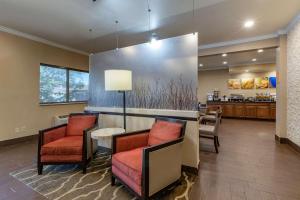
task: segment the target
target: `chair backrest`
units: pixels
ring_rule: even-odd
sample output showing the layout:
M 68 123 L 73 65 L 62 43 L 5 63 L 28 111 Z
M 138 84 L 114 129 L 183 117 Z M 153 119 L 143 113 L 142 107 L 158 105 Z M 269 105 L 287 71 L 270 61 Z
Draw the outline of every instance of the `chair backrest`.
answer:
M 66 134 L 68 136 L 82 136 L 84 130 L 92 127 L 96 125 L 97 125 L 98 121 L 98 115 L 97 115 L 93 113 L 73 113 L 69 115 L 69 117 Z
M 185 132 L 186 125 L 186 121 L 175 119 L 173 118 L 157 117 L 150 131 L 148 141 L 148 145 L 153 146 L 151 145 L 156 145 L 171 141 L 184 136 Z

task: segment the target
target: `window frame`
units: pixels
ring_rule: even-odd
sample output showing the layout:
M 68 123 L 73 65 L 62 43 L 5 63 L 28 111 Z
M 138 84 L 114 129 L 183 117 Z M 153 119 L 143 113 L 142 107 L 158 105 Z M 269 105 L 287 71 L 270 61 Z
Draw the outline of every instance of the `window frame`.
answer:
M 70 101 L 69 94 L 70 96 L 69 87 L 70 83 L 69 76 L 69 72 L 72 71 L 88 73 L 89 75 L 89 70 L 84 70 L 67 67 L 60 66 L 51 64 L 42 63 L 41 62 L 39 67 L 43 66 L 66 70 L 66 101 L 58 102 L 41 102 L 40 97 L 40 87 L 41 89 L 40 81 L 40 77 L 39 80 L 39 103 L 41 106 L 54 105 L 59 105 L 76 104 L 84 104 L 88 102 L 88 100 L 84 101 Z M 39 76 L 41 72 L 42 71 L 39 71 Z

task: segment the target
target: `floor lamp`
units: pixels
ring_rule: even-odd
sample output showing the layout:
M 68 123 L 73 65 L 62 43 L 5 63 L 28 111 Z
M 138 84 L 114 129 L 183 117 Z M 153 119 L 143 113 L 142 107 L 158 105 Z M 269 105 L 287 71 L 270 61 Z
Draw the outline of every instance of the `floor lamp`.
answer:
M 124 128 L 126 131 L 126 91 L 128 91 L 132 90 L 132 72 L 128 70 L 105 70 L 105 90 L 108 91 L 117 91 L 123 94 L 123 108 Z

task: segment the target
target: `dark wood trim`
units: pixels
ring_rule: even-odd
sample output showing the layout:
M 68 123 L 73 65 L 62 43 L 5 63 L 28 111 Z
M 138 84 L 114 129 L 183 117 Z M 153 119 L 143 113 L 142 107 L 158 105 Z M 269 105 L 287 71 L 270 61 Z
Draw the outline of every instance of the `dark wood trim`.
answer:
M 282 144 L 288 144 L 288 138 L 282 138 L 275 134 L 275 140 Z
M 0 147 L 3 146 L 11 145 L 27 141 L 29 140 L 38 139 L 38 134 L 33 135 L 27 136 L 11 139 L 2 141 L 0 141 Z
M 196 117 L 189 117 L 173 116 L 160 115 L 148 114 L 131 113 L 126 113 L 126 116 L 138 117 L 153 118 L 171 118 L 180 120 L 193 121 L 198 121 L 198 118 Z M 94 111 L 89 111 L 87 110 L 84 112 L 89 113 L 94 113 L 110 115 L 122 115 L 123 117 L 123 113 L 117 112 L 110 112 L 98 111 L 100 112 Z
M 287 139 L 287 144 L 289 145 L 295 150 L 300 153 L 300 146 L 295 143 L 289 139 Z
M 65 105 L 80 104 L 86 104 L 89 102 L 87 101 L 72 101 L 68 102 L 51 102 L 43 103 L 39 103 L 40 106 L 52 106 L 61 105 Z
M 292 148 L 298 152 L 300 152 L 300 146 L 295 143 L 288 138 L 282 138 L 276 135 L 275 136 L 275 140 L 281 144 L 287 144 L 292 147 Z
M 65 67 L 51 64 L 41 63 L 40 62 L 40 67 L 41 65 L 46 66 L 56 68 L 70 70 L 74 71 L 85 72 L 89 73 L 89 70 L 83 70 L 69 67 Z

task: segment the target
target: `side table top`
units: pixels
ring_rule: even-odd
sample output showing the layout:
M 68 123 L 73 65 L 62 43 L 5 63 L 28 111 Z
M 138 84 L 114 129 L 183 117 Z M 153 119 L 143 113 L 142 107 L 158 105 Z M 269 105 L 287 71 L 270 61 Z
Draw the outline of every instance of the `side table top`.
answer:
M 113 135 L 125 133 L 125 129 L 121 128 L 104 128 L 96 130 L 91 133 L 91 137 L 94 139 L 101 139 L 107 137 L 112 137 Z

